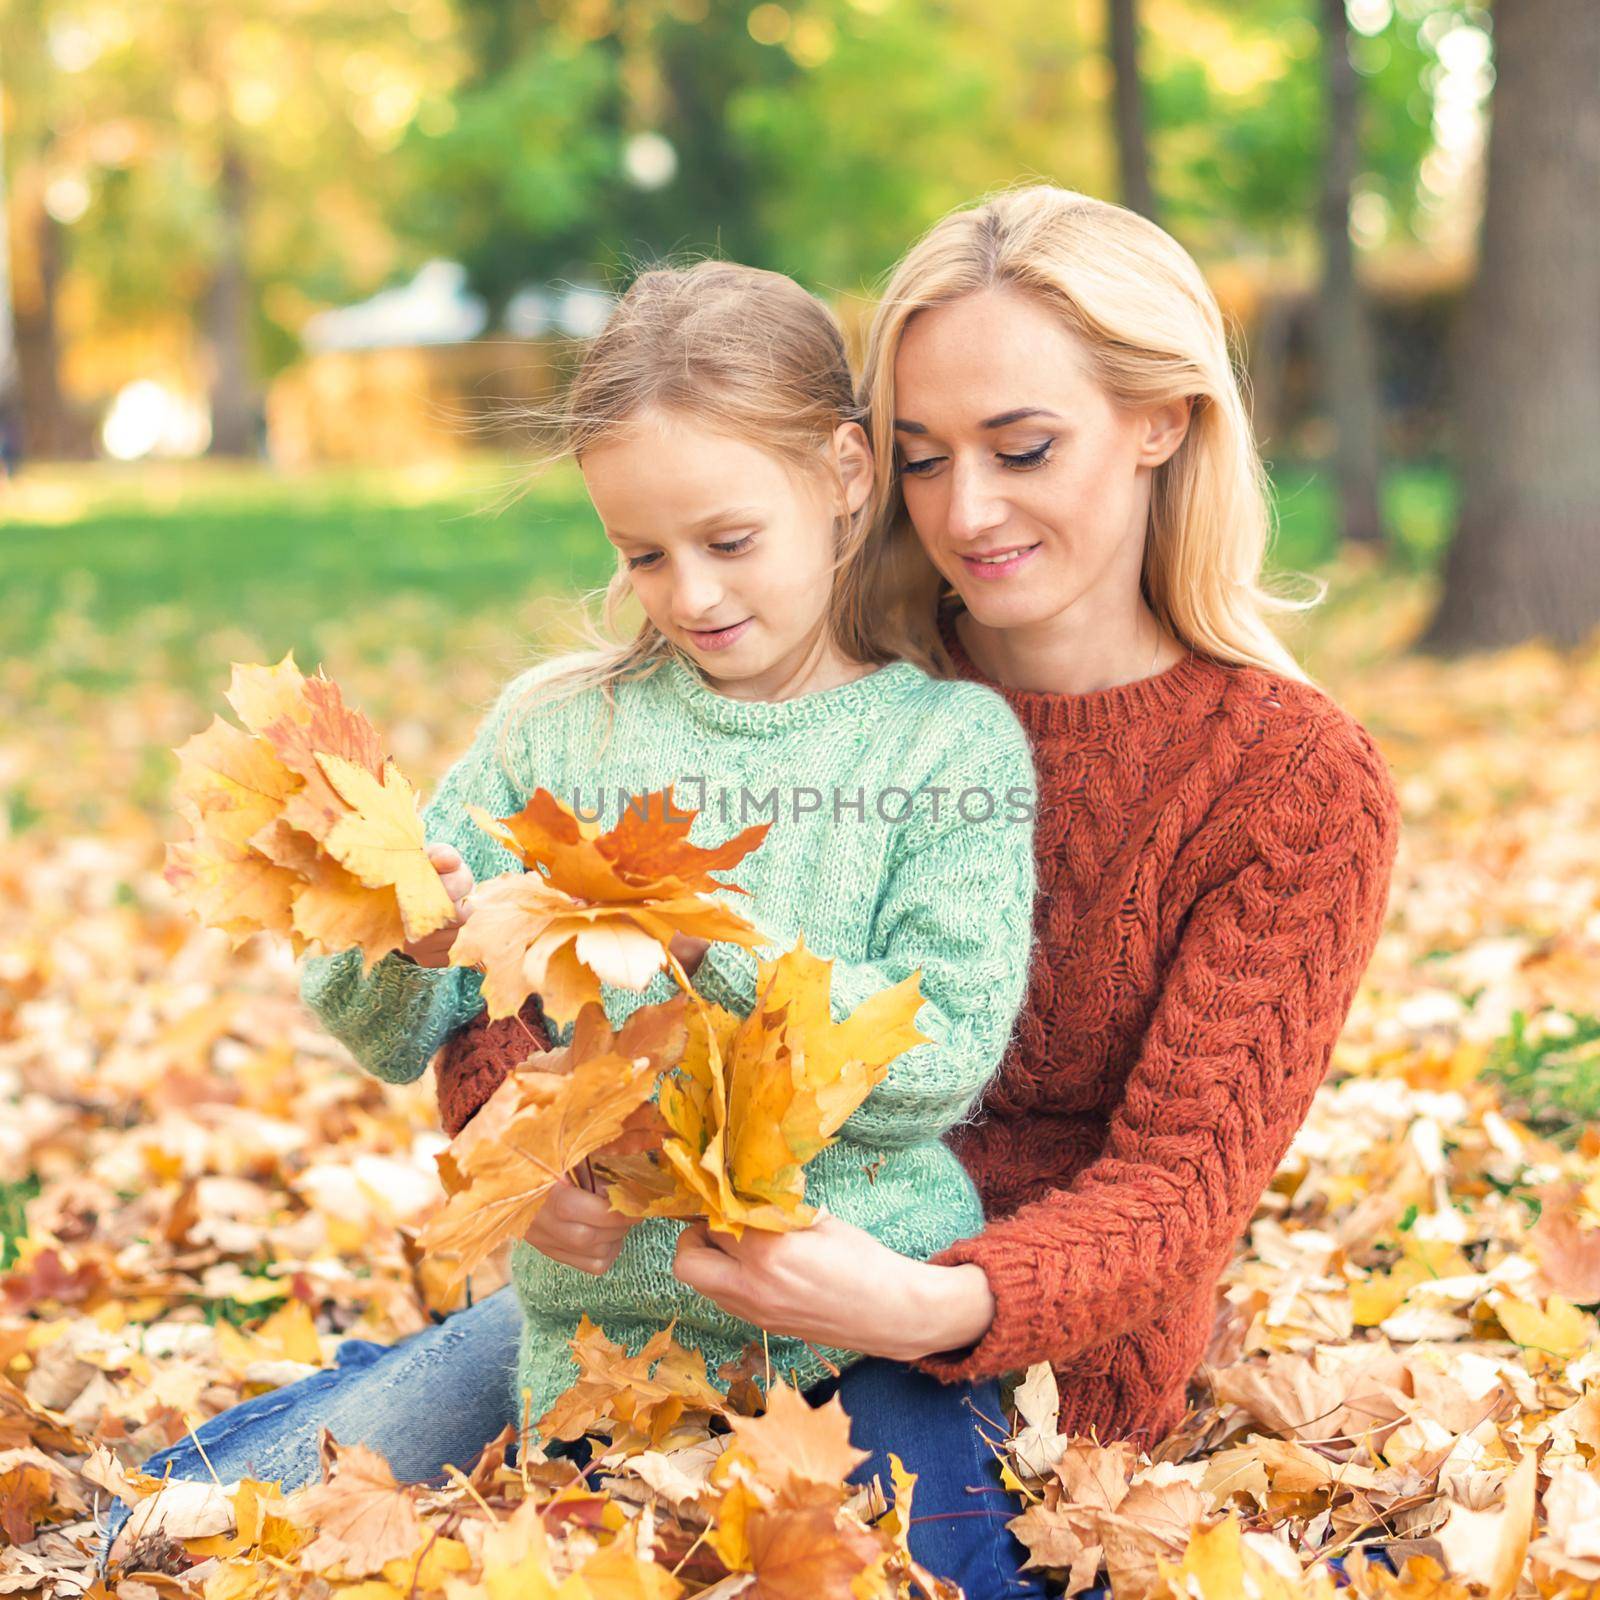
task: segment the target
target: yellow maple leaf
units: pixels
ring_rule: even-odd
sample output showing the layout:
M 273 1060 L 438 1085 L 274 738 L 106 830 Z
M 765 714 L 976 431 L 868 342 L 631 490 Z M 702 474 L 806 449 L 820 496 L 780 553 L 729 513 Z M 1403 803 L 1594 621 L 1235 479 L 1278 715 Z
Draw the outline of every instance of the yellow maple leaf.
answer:
M 1542 1308 L 1505 1294 L 1494 1303 L 1495 1315 L 1510 1338 L 1527 1351 L 1540 1354 L 1562 1365 L 1577 1358 L 1591 1343 L 1595 1334 L 1595 1320 L 1559 1295 L 1550 1295 Z
M 274 667 L 235 664 L 227 697 L 249 732 L 218 719 L 178 749 L 177 807 L 192 837 L 169 845 L 164 875 L 197 918 L 240 941 L 260 931 L 288 936 L 297 955 L 312 947 L 330 952 L 359 945 L 367 968 L 390 951 L 449 924 L 455 911 L 428 859 L 413 790 L 383 754 L 377 732 L 365 718 L 345 706 L 338 687 L 324 677 L 303 678 L 289 654 Z
M 809 1225 L 816 1213 L 804 1201 L 804 1167 L 833 1137 L 903 1051 L 927 1040 L 912 1023 L 921 1001 L 917 974 L 870 998 L 839 1023 L 831 1020 L 831 963 L 806 950 L 804 940 L 772 962 L 758 962 L 757 1004 L 743 1020 L 714 1005 L 698 1004 L 690 1011 L 688 1044 L 678 1068 L 661 1085 L 657 1106 L 669 1131 L 659 1156 L 606 1164 L 611 1204 L 629 1216 L 705 1217 L 718 1229 L 739 1235 L 746 1226 L 777 1232 Z
M 414 791 L 391 761 L 384 765 L 382 781 L 343 757 L 318 753 L 317 762 L 351 812 L 335 822 L 323 842 L 329 854 L 369 888 L 393 887 L 409 939 L 419 939 L 450 922 L 455 915 L 451 899 L 427 855 L 425 838 Z

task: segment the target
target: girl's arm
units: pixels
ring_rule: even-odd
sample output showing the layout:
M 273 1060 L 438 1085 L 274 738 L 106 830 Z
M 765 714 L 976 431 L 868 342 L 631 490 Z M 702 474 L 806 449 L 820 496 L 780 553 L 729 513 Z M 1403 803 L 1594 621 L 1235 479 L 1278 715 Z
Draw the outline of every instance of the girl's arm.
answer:
M 360 949 L 354 948 L 306 960 L 300 986 L 301 998 L 363 1067 L 388 1083 L 415 1081 L 444 1040 L 482 1011 L 481 975 L 472 969 L 422 966 L 393 951 L 363 976 Z M 512 708 L 526 691 L 530 676 L 524 673 L 505 688 L 492 712 L 483 720 L 467 753 L 450 769 L 422 816 L 427 840 L 452 844 L 480 883 L 504 872 L 522 870 L 520 861 L 477 827 L 465 811 L 468 803 L 477 804 L 496 816 L 510 815 L 526 802 L 502 767 L 498 754 L 501 729 Z
M 1035 873 L 1032 820 L 1036 799 L 1035 776 L 1026 736 L 1003 701 L 986 689 L 975 689 L 957 715 L 959 739 L 925 784 L 945 789 L 935 821 L 931 797 L 920 793 L 894 845 L 873 921 L 871 959 L 853 962 L 837 958 L 832 966 L 831 1011 L 839 1021 L 863 1001 L 920 969 L 921 1005 L 914 1024 L 931 1039 L 893 1060 L 886 1077 L 842 1127 L 842 1136 L 878 1148 L 906 1146 L 936 1138 L 964 1117 L 1000 1064 L 1025 992 L 1031 944 Z M 737 945 L 720 942 L 711 944 L 694 978 L 696 989 L 731 1012 L 745 1016 L 756 1004 L 757 955 Z M 994 797 L 995 813 L 988 821 L 965 821 L 956 802 L 966 793 L 970 815 L 983 810 L 976 791 Z
M 1381 928 L 1397 839 L 1399 807 L 1386 768 L 1364 733 L 1326 724 L 1221 824 L 1241 845 L 1241 866 L 1195 904 L 1101 1156 L 1070 1183 L 934 1257 L 938 1265 L 976 1264 L 985 1273 L 994 1302 L 993 1322 L 974 1346 L 927 1357 L 918 1365 L 949 1382 L 1002 1373 L 1047 1360 L 1057 1364 L 1147 1322 L 1181 1285 L 1218 1268 L 1233 1248 L 1307 1112 Z

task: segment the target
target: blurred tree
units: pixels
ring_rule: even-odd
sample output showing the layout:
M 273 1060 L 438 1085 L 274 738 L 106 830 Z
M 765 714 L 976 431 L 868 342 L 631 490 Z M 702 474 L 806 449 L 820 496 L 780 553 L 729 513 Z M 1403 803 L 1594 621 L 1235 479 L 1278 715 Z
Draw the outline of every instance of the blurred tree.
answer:
M 51 75 L 45 49 L 45 0 L 10 0 L 0 11 L 0 84 L 5 94 L 5 196 L 14 393 L 17 418 L 12 426 L 14 442 L 32 454 L 51 456 L 86 454 L 89 442 L 87 425 L 64 400 L 60 380 L 59 298 L 62 275 L 62 223 L 57 213 L 70 215 L 76 199 L 57 161 L 58 127 L 68 111 L 59 92 L 50 92 Z
M 1154 220 L 1158 219 L 1147 146 L 1143 79 L 1140 67 L 1138 0 L 1108 0 L 1108 26 L 1109 50 L 1113 72 L 1113 114 L 1115 123 L 1121 203 Z
M 1565 645 L 1581 642 L 1600 621 L 1600 258 L 1594 203 L 1600 192 L 1600 8 L 1591 0 L 1503 0 L 1494 10 L 1496 68 L 1480 269 L 1468 303 L 1459 386 L 1463 496 L 1459 525 L 1446 562 L 1443 592 L 1423 644 L 1438 651 L 1496 647 L 1541 634 Z
M 315 304 L 379 286 L 398 254 L 379 212 L 394 170 L 386 158 L 424 96 L 453 76 L 448 0 L 168 0 L 79 8 L 33 0 L 4 0 L 4 40 L 29 54 L 20 72 L 9 49 L 6 85 L 12 116 L 13 226 L 21 222 L 19 291 L 30 282 L 71 286 L 76 338 L 125 355 L 130 367 L 148 372 L 156 330 L 180 350 L 198 333 L 197 363 L 208 371 L 215 450 L 232 454 L 252 448 L 258 432 L 258 377 L 294 354 L 298 322 Z M 29 222 L 28 195 L 41 193 L 50 226 Z M 20 291 L 19 339 L 27 369 L 28 327 Z M 56 371 L 56 358 L 41 348 L 34 369 Z
M 1379 502 L 1381 407 L 1369 316 L 1357 270 L 1351 230 L 1351 206 L 1360 172 L 1361 80 L 1351 55 L 1352 36 L 1346 0 L 1320 0 L 1325 107 L 1320 191 L 1317 211 L 1321 267 L 1316 323 L 1323 401 L 1333 429 L 1333 478 L 1340 538 L 1355 543 L 1382 544 L 1385 536 Z
M 760 226 L 751 159 L 731 132 L 730 105 L 746 89 L 790 83 L 800 70 L 790 55 L 761 41 L 779 22 L 777 6 L 752 7 L 740 0 L 621 0 L 600 9 L 584 0 L 458 0 L 469 66 L 448 99 L 420 118 L 404 146 L 408 181 L 393 218 L 409 239 L 466 263 L 475 287 L 497 311 L 524 284 L 562 277 L 592 278 L 595 268 L 626 271 L 631 260 L 683 249 L 711 249 L 762 265 L 771 253 Z

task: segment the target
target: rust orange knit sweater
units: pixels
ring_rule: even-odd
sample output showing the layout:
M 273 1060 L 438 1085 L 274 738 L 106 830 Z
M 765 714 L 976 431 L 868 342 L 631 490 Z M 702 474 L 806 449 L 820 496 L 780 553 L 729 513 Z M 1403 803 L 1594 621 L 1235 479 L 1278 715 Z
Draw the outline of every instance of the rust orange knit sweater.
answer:
M 1397 801 L 1384 761 L 1363 729 L 1316 688 L 1255 670 L 1228 668 L 1193 654 L 1163 674 L 1084 696 L 1001 690 L 1031 737 L 1039 783 L 1037 936 L 1029 994 L 1010 1052 L 976 1119 L 952 1138 L 984 1197 L 987 1228 L 933 1259 L 982 1266 L 997 1301 L 994 1323 L 977 1346 L 917 1363 L 947 1381 L 998 1374 L 1050 1360 L 1061 1385 L 1061 1430 L 1155 1444 L 1184 1414 L 1186 1383 L 1208 1342 L 1218 1279 L 1318 1088 L 1383 919 L 1398 830 Z M 444 1126 L 458 1129 L 529 1046 L 517 1019 L 487 1025 L 482 1017 L 442 1050 L 436 1067 Z M 987 683 L 945 617 L 941 630 L 960 674 Z

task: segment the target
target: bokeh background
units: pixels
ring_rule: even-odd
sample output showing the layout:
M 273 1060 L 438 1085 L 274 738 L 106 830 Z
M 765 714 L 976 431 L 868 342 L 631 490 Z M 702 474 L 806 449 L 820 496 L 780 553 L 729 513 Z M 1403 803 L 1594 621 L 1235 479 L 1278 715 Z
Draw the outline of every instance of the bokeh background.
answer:
M 1600 507 L 1600 5 L 1588 0 L 352 0 L 0 0 L 0 1269 L 0 1380 L 67 1421 L 21 1428 L 49 1459 L 0 1461 L 0 1588 L 49 1600 L 83 1593 L 100 1490 L 82 1471 L 95 1445 L 130 1467 L 220 1408 L 316 1368 L 348 1332 L 390 1340 L 424 1323 L 415 1228 L 440 1198 L 430 1083 L 399 1091 L 364 1078 L 298 1007 L 290 953 L 262 938 L 235 949 L 185 916 L 161 876 L 178 745 L 219 711 L 231 661 L 320 663 L 382 729 L 400 766 L 424 788 L 436 780 L 505 676 L 562 637 L 576 594 L 608 576 L 609 550 L 570 470 L 526 484 L 531 445 L 506 414 L 547 391 L 638 261 L 706 250 L 789 272 L 833 302 L 858 339 L 878 280 L 911 238 L 950 207 L 1017 178 L 1047 178 L 1151 212 L 1198 256 L 1232 322 L 1276 496 L 1275 581 L 1327 589 L 1291 639 L 1317 678 L 1375 733 L 1395 771 L 1406 819 L 1387 927 L 1307 1131 L 1231 1271 L 1238 1332 L 1216 1361 L 1263 1361 L 1416 1340 L 1569 1387 L 1515 1407 L 1473 1447 L 1502 1464 L 1600 1375 Z M 1390 1447 L 1394 1496 L 1320 1522 L 1326 1537 L 1430 1528 L 1446 1508 L 1426 1418 Z M 1577 1572 L 1593 1548 L 1547 1504 L 1538 1513 L 1551 1572 Z M 1560 1237 L 1533 1228 L 1558 1191 Z

